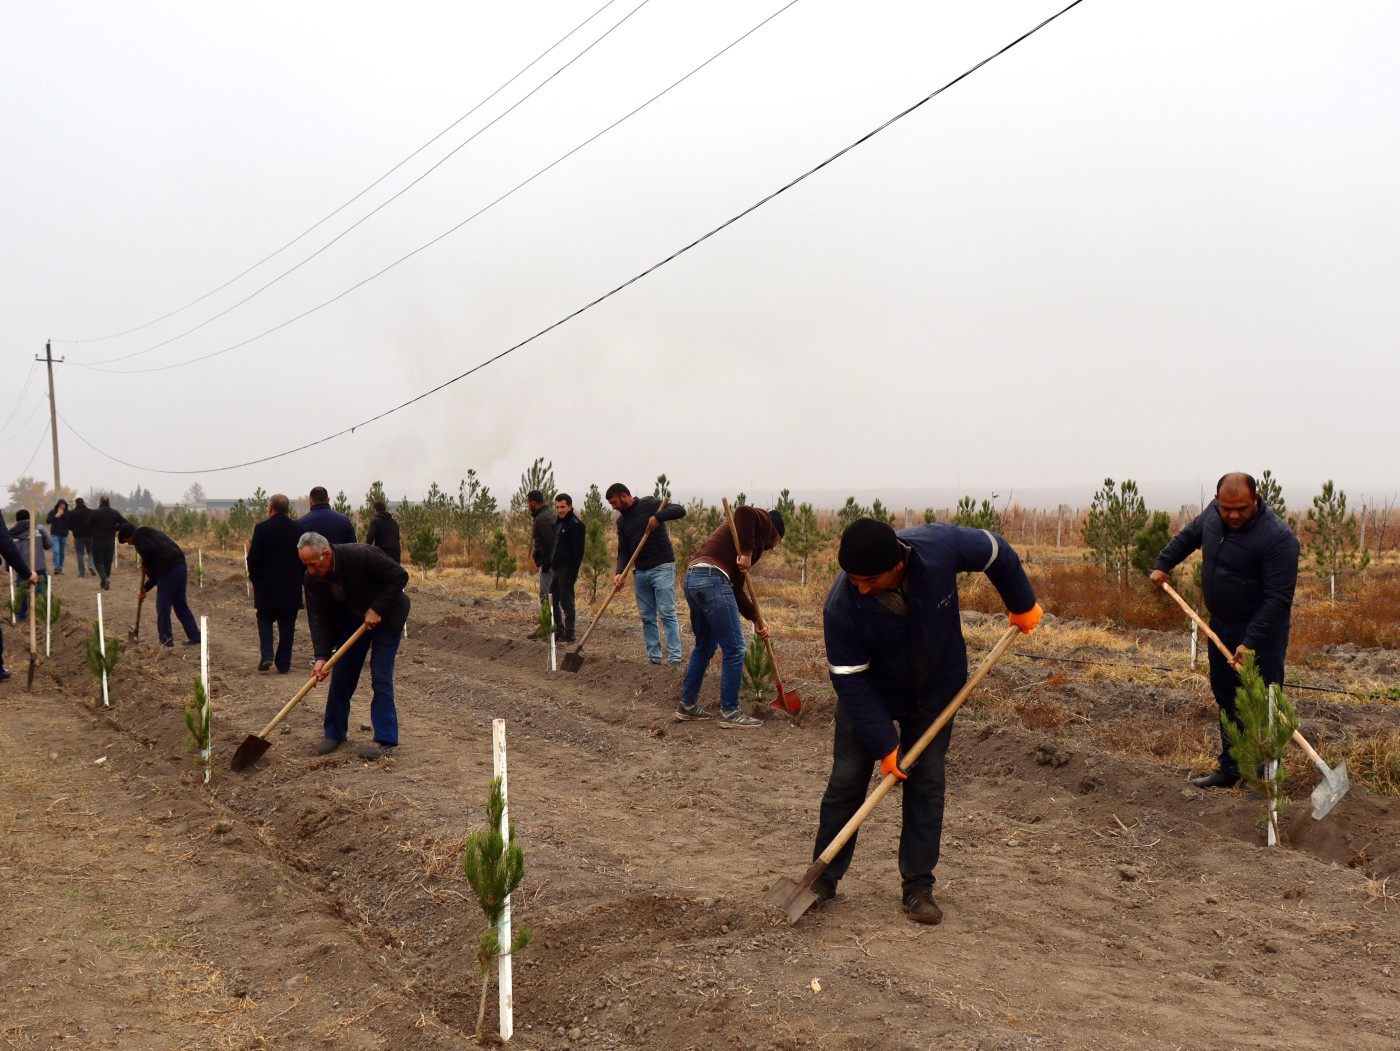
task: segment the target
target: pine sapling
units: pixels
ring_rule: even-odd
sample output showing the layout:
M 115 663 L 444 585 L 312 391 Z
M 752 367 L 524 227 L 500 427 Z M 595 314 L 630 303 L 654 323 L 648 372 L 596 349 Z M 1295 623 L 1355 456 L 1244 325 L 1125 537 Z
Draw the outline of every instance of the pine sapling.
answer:
M 188 734 L 186 750 L 196 754 L 196 763 L 204 767 L 205 783 L 209 781 L 211 757 L 210 736 L 210 724 L 211 716 L 207 692 L 202 677 L 197 673 L 194 677 L 194 688 L 191 706 L 184 710 L 184 719 Z
M 537 616 L 537 623 L 536 636 L 547 640 L 554 630 L 551 602 L 543 602 Z
M 40 624 L 51 624 L 57 621 L 62 607 L 62 600 L 52 594 L 52 588 L 46 588 L 35 598 L 35 614 Z
M 106 638 L 104 653 L 98 621 L 94 620 L 91 634 L 85 638 L 86 663 L 91 672 L 100 682 L 104 676 L 110 677 L 119 658 L 121 647 L 121 640 L 116 637 Z
M 1264 799 L 1264 820 L 1277 835 L 1276 815 L 1287 803 L 1281 757 L 1299 723 L 1296 713 L 1280 687 L 1274 686 L 1271 712 L 1270 691 L 1257 667 L 1254 653 L 1247 652 L 1240 673 L 1240 683 L 1235 696 L 1236 721 L 1232 721 L 1222 711 L 1221 719 L 1229 751 L 1245 784 Z
M 481 1040 L 492 961 L 505 954 L 513 954 L 525 948 L 531 940 L 531 932 L 523 927 L 515 933 L 508 946 L 501 945 L 500 937 L 507 900 L 520 883 L 524 873 L 523 850 L 516 841 L 514 824 L 509 825 L 506 837 L 501 835 L 501 825 L 506 806 L 500 777 L 491 780 L 486 826 L 471 833 L 465 841 L 462 859 L 462 870 L 486 918 L 487 927 L 478 940 L 477 961 L 483 980 L 475 1037 Z
M 744 688 L 750 691 L 752 699 L 757 703 L 761 703 L 767 699 L 768 691 L 773 684 L 774 677 L 772 665 L 766 645 L 756 635 L 750 639 L 744 655 L 742 678 Z

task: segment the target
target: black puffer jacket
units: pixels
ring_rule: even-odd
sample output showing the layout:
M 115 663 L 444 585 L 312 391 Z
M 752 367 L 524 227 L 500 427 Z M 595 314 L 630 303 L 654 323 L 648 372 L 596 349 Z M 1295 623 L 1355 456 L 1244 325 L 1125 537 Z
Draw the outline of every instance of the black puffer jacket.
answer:
M 1227 528 L 1220 516 L 1216 499 L 1164 547 L 1153 568 L 1169 572 L 1195 550 L 1203 551 L 1202 583 L 1204 599 L 1212 617 L 1228 624 L 1247 626 L 1241 644 L 1253 650 L 1277 631 L 1288 632 L 1297 578 L 1300 544 L 1286 523 L 1263 503 L 1253 519 L 1238 531 Z

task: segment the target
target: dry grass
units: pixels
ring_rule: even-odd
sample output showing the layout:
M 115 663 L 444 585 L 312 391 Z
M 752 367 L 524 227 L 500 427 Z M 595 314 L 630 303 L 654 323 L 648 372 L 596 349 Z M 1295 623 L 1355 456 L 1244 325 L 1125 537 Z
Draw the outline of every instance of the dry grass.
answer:
M 1346 762 L 1350 780 L 1363 784 L 1372 793 L 1400 797 L 1400 731 L 1390 731 L 1357 738 L 1329 751 L 1335 758 L 1335 763 Z

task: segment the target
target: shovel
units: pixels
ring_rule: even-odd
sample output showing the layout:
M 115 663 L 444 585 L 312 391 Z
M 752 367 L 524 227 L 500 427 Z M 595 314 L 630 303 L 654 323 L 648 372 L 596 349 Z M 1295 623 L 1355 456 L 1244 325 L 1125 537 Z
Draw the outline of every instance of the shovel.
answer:
M 617 582 L 590 624 L 589 628 L 575 650 L 564 654 L 560 667 L 565 671 L 576 673 L 583 667 L 582 650 L 607 608 L 620 589 L 653 529 L 649 521 L 647 526 L 632 555 L 620 575 L 621 579 Z M 657 510 L 658 514 L 669 502 L 669 498 L 664 498 Z
M 257 735 L 249 735 L 237 749 L 230 763 L 230 768 L 235 771 L 241 771 L 253 765 L 270 747 L 271 742 L 265 739 L 320 680 L 313 674 L 308 681 Z M 329 670 L 349 648 L 359 640 L 368 628 L 363 622 L 355 631 L 336 651 L 325 664 L 324 670 Z
M 825 870 L 877 805 L 899 780 L 892 772 L 887 775 L 827 847 L 812 864 L 800 880 L 795 882 L 787 877 L 779 878 L 762 900 L 784 911 L 791 922 L 796 922 L 817 899 L 811 888 L 813 883 Z M 908 771 L 919 756 L 954 716 L 971 692 L 980 682 L 1021 632 L 1019 627 L 1011 626 L 1001 637 L 981 664 L 933 723 L 903 757 L 901 768 Z
M 1349 774 L 1345 763 L 1331 769 L 1296 728 L 1292 735 L 1293 741 L 1299 745 L 1321 774 L 1323 779 L 1314 790 L 1311 797 L 1314 820 L 1322 820 L 1349 790 Z M 1234 655 L 1196 612 L 1166 581 L 1160 585 L 1189 616 L 1218 648 L 1228 661 L 1234 662 Z
M 31 587 L 29 608 L 30 638 L 30 650 L 27 677 L 27 691 L 32 692 L 37 660 L 37 584 Z M 37 511 L 31 513 L 29 533 L 29 562 L 32 573 L 35 563 L 35 536 L 38 524 Z M 50 598 L 46 594 L 46 602 Z
M 142 604 L 143 606 L 145 595 L 145 590 L 138 591 L 138 601 L 135 624 L 133 628 L 129 630 L 128 635 L 129 639 L 133 642 L 139 641 L 139 632 Z
M 801 696 L 795 690 L 786 690 L 777 663 L 771 638 L 764 640 L 770 665 L 773 671 L 777 695 L 774 701 L 769 706 L 794 716 L 802 710 Z M 726 497 L 721 499 L 736 549 L 736 556 L 742 551 L 734 519 Z M 746 589 L 758 620 L 762 620 L 757 595 L 749 575 L 745 572 L 744 579 Z

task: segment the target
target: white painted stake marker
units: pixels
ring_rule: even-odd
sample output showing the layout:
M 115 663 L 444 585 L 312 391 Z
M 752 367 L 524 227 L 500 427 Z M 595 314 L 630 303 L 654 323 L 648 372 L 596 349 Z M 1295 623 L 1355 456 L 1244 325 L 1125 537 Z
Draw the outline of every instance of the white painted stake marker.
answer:
M 498 943 L 506 950 L 498 957 L 499 1033 L 502 1041 L 509 1041 L 513 1034 L 513 1011 L 512 956 L 509 951 L 512 938 L 511 903 L 509 895 L 505 900 Z M 493 719 L 493 742 L 494 776 L 500 779 L 503 809 L 499 834 L 508 843 L 509 829 L 505 727 L 505 719 Z
M 105 668 L 105 633 L 102 603 L 102 596 L 99 591 L 97 598 L 97 615 L 99 635 L 99 642 L 104 661 L 104 668 L 102 674 L 102 687 L 104 707 L 110 707 L 108 680 Z
M 1278 839 L 1278 825 L 1276 797 L 1271 791 L 1268 816 L 1266 826 L 1266 844 L 1271 847 L 1277 845 Z M 1268 725 L 1272 733 L 1276 712 L 1276 685 L 1270 684 L 1268 688 Z M 1271 760 L 1265 766 L 1265 777 L 1272 785 L 1277 775 L 1278 764 L 1277 760 Z
M 51 574 L 47 579 L 47 585 L 45 593 L 46 602 L 45 647 L 45 657 L 51 656 L 51 642 L 52 606 L 54 594 L 54 578 Z
M 1194 670 L 1197 665 L 1198 629 L 1196 622 L 1193 620 L 1191 624 L 1190 635 L 1190 666 Z
M 211 775 L 212 747 L 212 728 L 210 722 L 211 689 L 209 677 L 208 630 L 207 616 L 200 617 L 201 638 L 201 679 L 205 694 L 205 700 L 200 719 L 210 726 L 210 732 L 206 740 L 206 746 L 200 753 L 204 763 L 204 784 L 209 784 Z
M 198 566 L 199 586 L 201 590 L 204 585 L 204 578 L 202 552 L 202 547 L 198 551 Z
M 11 617 L 12 625 L 17 623 L 16 615 L 14 607 L 15 605 L 15 573 L 13 569 L 8 570 L 10 595 Z
M 245 592 L 246 596 L 251 597 L 251 582 L 248 576 L 248 566 L 247 562 L 248 546 L 245 542 L 243 546 L 245 571 Z

